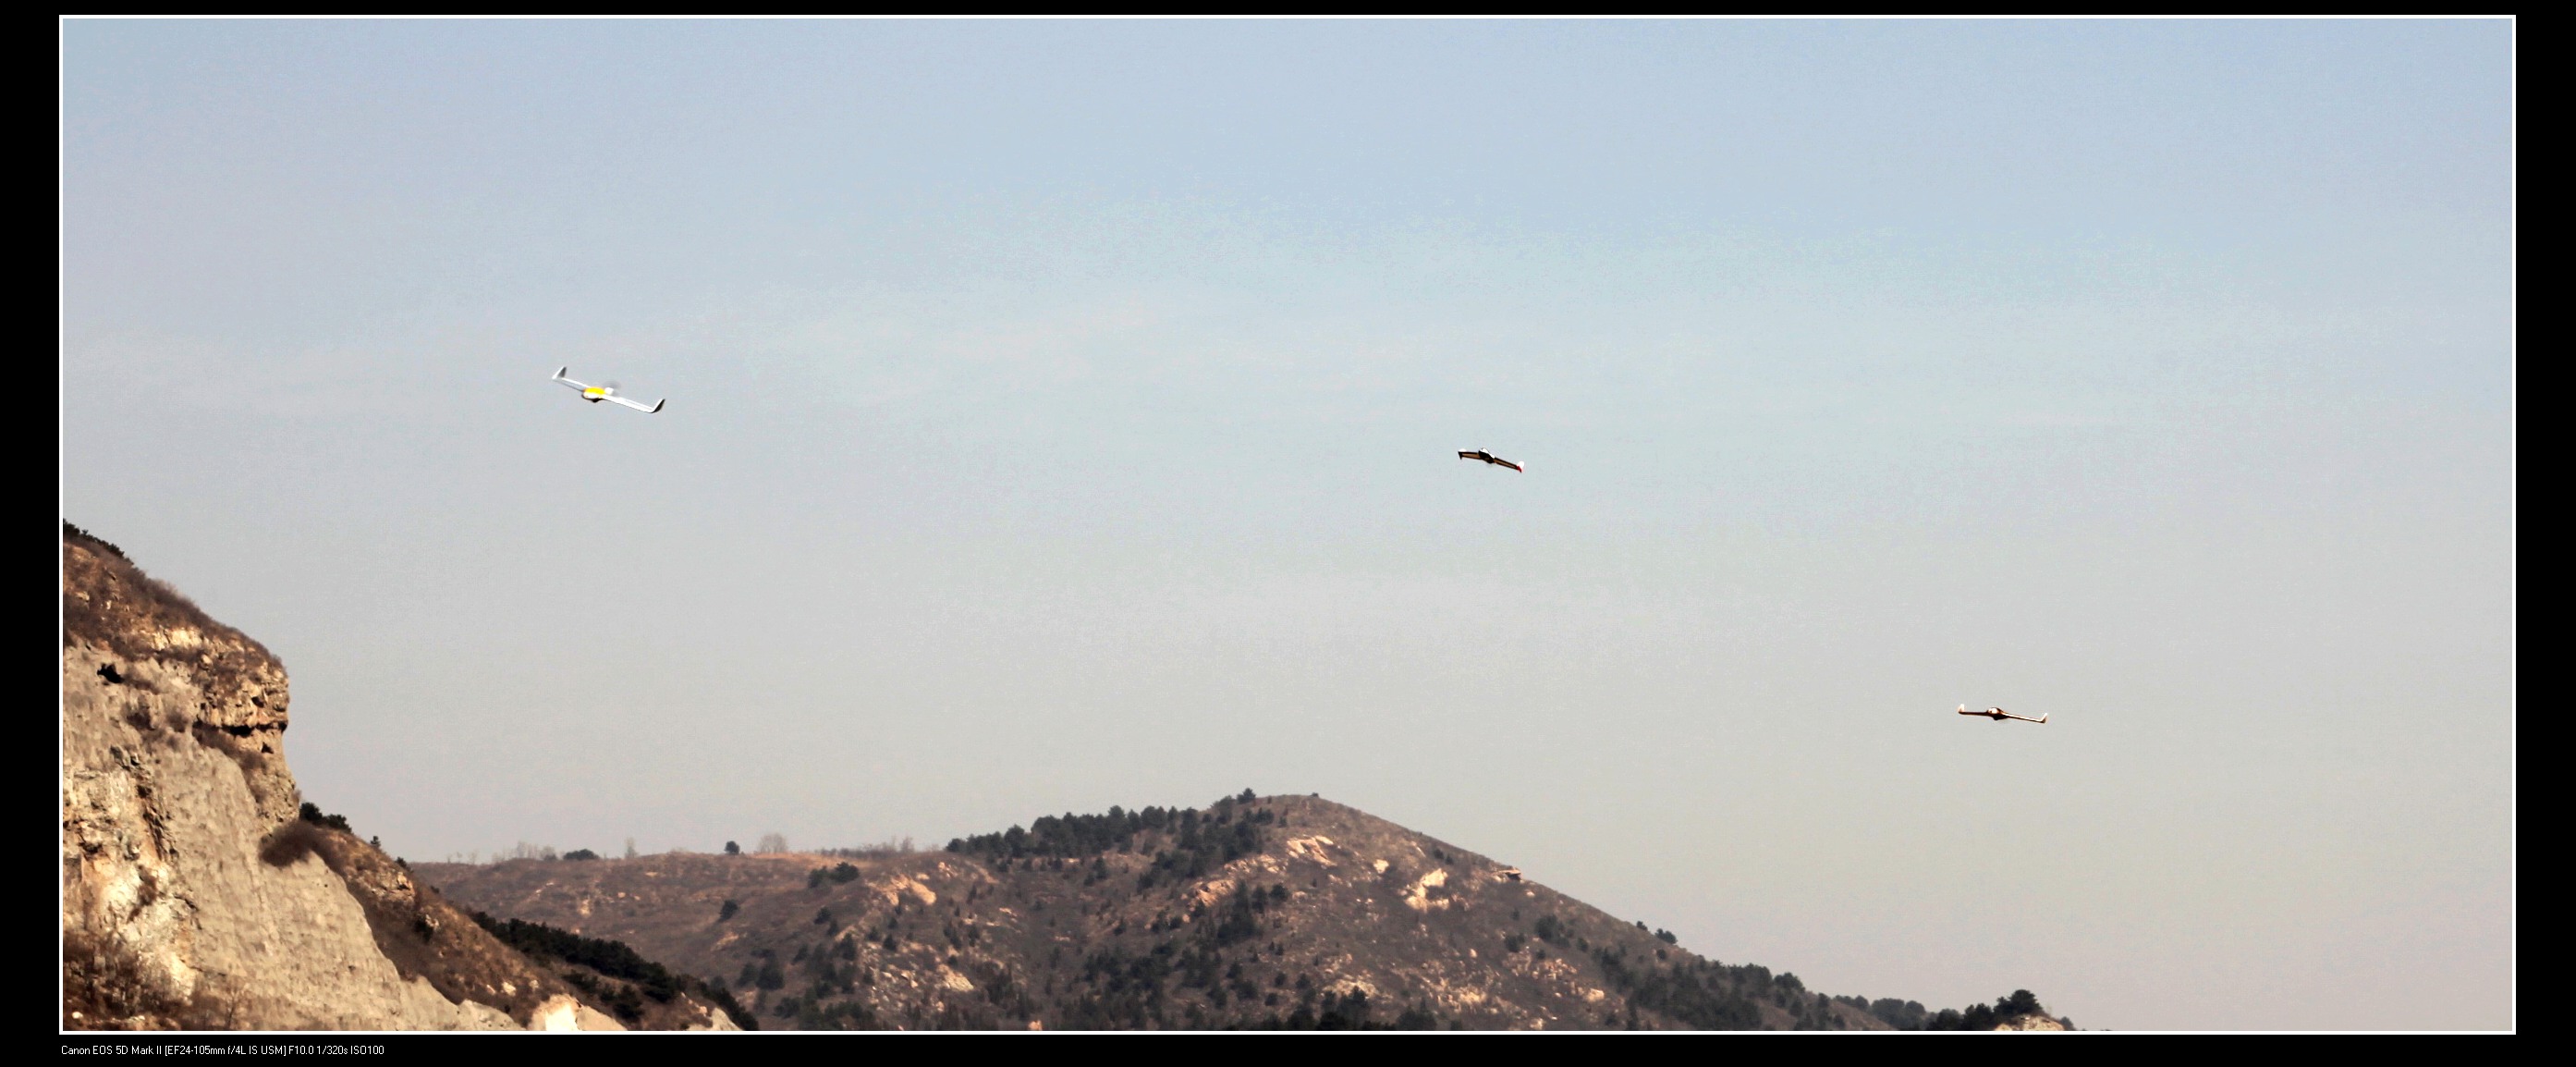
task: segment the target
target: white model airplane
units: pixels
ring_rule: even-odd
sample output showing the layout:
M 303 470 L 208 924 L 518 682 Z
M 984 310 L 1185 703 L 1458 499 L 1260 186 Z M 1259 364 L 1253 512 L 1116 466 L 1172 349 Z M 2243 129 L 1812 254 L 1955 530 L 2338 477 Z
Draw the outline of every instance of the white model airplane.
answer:
M 608 401 L 649 414 L 658 412 L 667 400 L 658 400 L 649 407 L 638 402 L 617 395 L 615 384 L 589 385 L 565 377 L 569 366 L 559 368 L 551 380 L 581 392 L 583 399 L 593 403 Z
M 1998 722 L 2008 719 L 2038 723 L 2045 723 L 2048 717 L 2045 713 L 2037 719 L 2010 713 L 1998 707 L 1991 707 L 1983 711 L 1971 711 L 1962 703 L 1957 710 L 1958 714 L 1968 716 L 1982 716 Z

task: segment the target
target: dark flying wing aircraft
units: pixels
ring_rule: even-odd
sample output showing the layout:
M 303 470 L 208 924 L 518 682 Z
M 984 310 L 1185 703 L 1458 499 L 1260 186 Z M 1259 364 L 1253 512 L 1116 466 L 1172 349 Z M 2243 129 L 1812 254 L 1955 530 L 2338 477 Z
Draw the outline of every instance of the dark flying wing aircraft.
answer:
M 2038 723 L 2045 723 L 2048 717 L 2045 713 L 2036 719 L 2010 713 L 1998 707 L 1991 707 L 1983 711 L 1971 711 L 1963 704 L 1958 707 L 1957 713 L 1961 715 L 1986 717 L 1998 722 L 2008 719 Z
M 1519 472 L 1525 470 L 1521 464 L 1497 457 L 1487 452 L 1480 450 L 1474 451 L 1459 451 L 1458 456 L 1462 459 L 1475 459 L 1490 464 L 1509 468 Z

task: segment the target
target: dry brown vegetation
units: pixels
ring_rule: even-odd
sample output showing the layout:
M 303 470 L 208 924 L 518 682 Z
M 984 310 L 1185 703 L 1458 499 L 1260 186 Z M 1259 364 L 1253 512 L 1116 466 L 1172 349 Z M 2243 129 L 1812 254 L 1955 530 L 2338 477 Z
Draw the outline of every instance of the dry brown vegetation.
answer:
M 1203 812 L 1159 813 L 1160 826 L 1093 841 L 1106 821 L 1057 821 L 1056 841 L 1083 854 L 1036 854 L 1038 835 L 1022 832 L 1010 844 L 911 854 L 657 855 L 628 860 L 421 865 L 421 873 L 473 908 L 623 941 L 666 963 L 732 986 L 768 1028 L 1473 1028 L 1888 1028 L 1865 1002 L 1824 997 L 1762 967 L 1721 965 L 1529 880 L 1506 865 L 1316 797 L 1229 798 Z
M 236 1010 L 209 987 L 184 998 L 171 997 L 160 984 L 147 980 L 142 964 L 123 946 L 80 929 L 66 930 L 63 940 L 63 1000 L 61 1029 L 218 1030 L 239 1028 Z
M 565 995 L 634 1029 L 683 1029 L 705 1026 L 719 1008 L 709 998 L 685 994 L 659 999 L 632 995 L 631 983 L 564 960 L 534 958 L 505 944 L 432 887 L 419 882 L 405 862 L 389 856 L 348 829 L 345 821 L 307 804 L 303 816 L 280 825 L 263 844 L 260 858 L 276 866 L 290 864 L 306 855 L 318 856 L 359 902 L 378 947 L 405 979 L 420 977 L 451 1001 L 484 1003 L 525 1022 L 544 1002 Z
M 219 701 L 244 689 L 247 702 L 284 719 L 284 696 L 259 683 L 284 669 L 264 645 L 210 617 L 188 597 L 142 571 L 119 548 L 67 522 L 63 524 L 65 583 L 63 626 L 65 643 L 84 642 L 128 660 L 152 659 L 185 665 L 195 672 L 202 689 Z M 76 545 L 88 551 L 70 551 Z

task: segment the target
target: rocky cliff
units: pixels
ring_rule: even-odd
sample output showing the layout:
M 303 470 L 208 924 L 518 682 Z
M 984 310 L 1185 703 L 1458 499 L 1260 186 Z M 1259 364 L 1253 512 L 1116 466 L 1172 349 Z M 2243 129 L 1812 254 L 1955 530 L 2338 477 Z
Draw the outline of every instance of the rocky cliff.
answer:
M 283 754 L 289 702 L 285 669 L 261 644 L 212 619 L 176 591 L 146 575 L 113 546 L 66 525 L 64 545 L 61 734 L 63 1028 L 77 1029 L 619 1029 L 598 997 L 566 981 L 563 969 L 530 959 L 498 941 L 389 857 L 343 829 L 310 821 Z M 651 1023 L 732 1029 L 721 1013 L 685 996 Z

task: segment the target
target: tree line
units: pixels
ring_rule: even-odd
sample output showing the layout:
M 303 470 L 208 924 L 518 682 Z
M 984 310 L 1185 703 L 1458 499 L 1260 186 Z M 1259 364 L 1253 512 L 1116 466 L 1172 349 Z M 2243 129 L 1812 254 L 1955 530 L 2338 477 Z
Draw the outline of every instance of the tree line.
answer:
M 632 983 L 622 996 L 615 992 L 602 995 L 621 1016 L 632 1022 L 641 1015 L 641 1003 L 631 995 L 637 991 L 657 1002 L 667 1002 L 682 992 L 702 997 L 725 1011 L 742 1029 L 757 1029 L 757 1022 L 725 989 L 685 974 L 675 975 L 662 965 L 644 958 L 623 942 L 585 937 L 559 928 L 518 919 L 497 920 L 481 910 L 470 913 L 475 922 L 504 943 L 528 956 L 581 966 L 605 976 Z M 600 993 L 596 986 L 585 986 L 586 991 Z
M 1025 827 L 1015 825 L 1004 831 L 950 840 L 945 851 L 997 861 L 1089 857 L 1116 851 L 1133 851 L 1137 836 L 1148 832 L 1168 834 L 1184 839 L 1181 850 L 1195 852 L 1205 847 L 1201 836 L 1209 825 L 1257 826 L 1272 823 L 1276 816 L 1268 810 L 1238 813 L 1257 799 L 1248 788 L 1239 795 L 1221 799 L 1204 812 L 1193 808 L 1168 809 L 1153 807 L 1132 811 L 1114 805 L 1104 814 L 1041 816 Z

